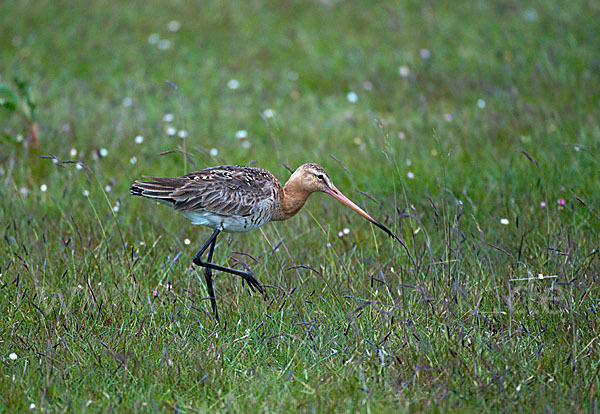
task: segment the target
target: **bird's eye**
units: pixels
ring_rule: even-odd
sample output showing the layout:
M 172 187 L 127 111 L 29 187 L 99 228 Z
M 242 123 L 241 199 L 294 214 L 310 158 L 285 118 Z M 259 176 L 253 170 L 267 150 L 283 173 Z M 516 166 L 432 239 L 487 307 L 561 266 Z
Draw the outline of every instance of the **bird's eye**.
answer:
M 316 176 L 319 178 L 317 179 L 323 180 L 324 178 L 325 177 L 321 174 L 320 174 Z

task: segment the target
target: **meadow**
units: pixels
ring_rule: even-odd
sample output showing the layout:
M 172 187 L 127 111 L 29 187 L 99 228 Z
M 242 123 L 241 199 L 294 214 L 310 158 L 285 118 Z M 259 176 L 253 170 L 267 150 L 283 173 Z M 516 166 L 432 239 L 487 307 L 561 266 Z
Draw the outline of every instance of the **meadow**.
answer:
M 417 412 L 598 412 L 600 383 L 599 307 L 600 259 L 600 3 L 591 1 L 363 1 L 184 1 L 70 2 L 17 0 L 0 2 L 0 409 L 4 412 Z M 285 182 L 293 168 L 310 161 L 324 166 L 338 188 L 401 238 L 406 248 L 325 194 L 314 194 L 297 217 L 250 233 L 221 236 L 214 262 L 252 271 L 266 287 L 267 297 L 252 295 L 237 276 L 214 274 L 221 323 L 212 316 L 202 273 L 190 260 L 211 230 L 194 226 L 167 207 L 129 195 L 129 184 L 142 176 L 175 176 L 214 165 L 233 164 L 265 167 Z M 35 124 L 39 149 L 30 137 Z

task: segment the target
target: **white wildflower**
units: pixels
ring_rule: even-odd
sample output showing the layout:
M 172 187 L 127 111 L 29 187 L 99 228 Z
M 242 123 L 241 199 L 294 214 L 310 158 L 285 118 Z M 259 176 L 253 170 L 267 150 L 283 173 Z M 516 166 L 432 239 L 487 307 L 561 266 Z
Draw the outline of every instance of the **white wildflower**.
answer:
M 169 48 L 170 48 L 171 44 L 170 40 L 166 39 L 161 39 L 158 43 L 158 48 L 161 50 L 165 50 Z
M 168 30 L 172 32 L 176 32 L 181 28 L 181 24 L 179 21 L 175 20 L 170 20 L 172 21 L 169 21 L 167 26 Z
M 153 33 L 149 35 L 148 39 L 148 43 L 152 44 L 156 44 L 159 42 L 160 38 L 159 34 L 155 33 Z
M 239 81 L 235 79 L 232 79 L 227 82 L 227 87 L 230 89 L 234 90 L 239 88 L 240 84 L 240 82 Z

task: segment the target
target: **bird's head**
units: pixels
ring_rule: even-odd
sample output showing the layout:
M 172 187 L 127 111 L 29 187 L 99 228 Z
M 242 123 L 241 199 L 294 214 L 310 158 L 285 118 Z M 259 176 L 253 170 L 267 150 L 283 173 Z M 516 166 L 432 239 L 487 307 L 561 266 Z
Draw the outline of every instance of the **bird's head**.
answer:
M 395 238 L 397 237 L 385 226 L 373 218 L 349 199 L 336 188 L 328 174 L 323 167 L 314 163 L 309 163 L 299 166 L 290 179 L 300 183 L 304 191 L 309 193 L 318 192 L 323 192 L 328 194 L 360 215 L 384 231 L 389 235 Z
M 326 193 L 335 187 L 331 179 L 325 169 L 319 165 L 314 163 L 308 163 L 300 166 L 293 174 L 291 178 L 297 180 L 301 185 L 304 190 L 310 193 L 317 192 L 324 192 Z

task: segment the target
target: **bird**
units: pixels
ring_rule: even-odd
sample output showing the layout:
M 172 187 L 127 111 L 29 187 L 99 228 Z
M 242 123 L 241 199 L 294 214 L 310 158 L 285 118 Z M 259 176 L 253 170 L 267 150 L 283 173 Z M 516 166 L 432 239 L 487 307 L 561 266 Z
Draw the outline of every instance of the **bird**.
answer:
M 225 165 L 206 168 L 177 177 L 145 177 L 146 181 L 136 180 L 131 186 L 129 194 L 153 199 L 171 206 L 190 220 L 192 224 L 204 226 L 213 230 L 193 258 L 194 264 L 205 269 L 205 278 L 207 290 L 215 319 L 219 322 L 219 318 L 212 280 L 212 270 L 220 271 L 240 276 L 248 285 L 252 292 L 265 293 L 263 286 L 251 272 L 225 267 L 212 262 L 213 255 L 217 238 L 221 232 L 238 233 L 252 231 L 270 222 L 287 220 L 296 215 L 312 193 L 320 192 L 328 194 L 360 215 L 395 239 L 400 241 L 387 227 L 373 218 L 336 188 L 327 172 L 320 165 L 313 163 L 305 163 L 297 168 L 283 186 L 271 172 L 261 168 L 249 166 Z M 208 250 L 207 259 L 202 261 L 202 255 Z

